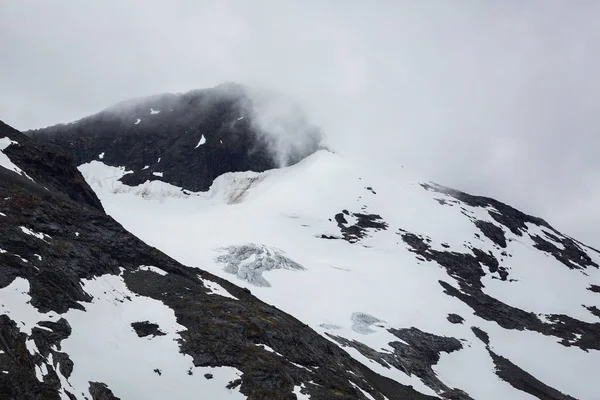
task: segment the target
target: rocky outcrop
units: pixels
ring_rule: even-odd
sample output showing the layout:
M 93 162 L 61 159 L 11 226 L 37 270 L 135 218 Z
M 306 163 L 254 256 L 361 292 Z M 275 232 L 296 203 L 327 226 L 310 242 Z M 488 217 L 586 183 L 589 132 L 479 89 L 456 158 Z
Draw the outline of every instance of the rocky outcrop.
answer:
M 318 149 L 321 138 L 320 130 L 308 123 L 301 111 L 295 110 L 281 115 L 268 109 L 261 97 L 252 94 L 249 88 L 234 84 L 224 84 L 211 89 L 195 90 L 182 94 L 167 94 L 132 100 L 115 105 L 99 113 L 69 124 L 63 124 L 26 132 L 35 139 L 56 144 L 68 151 L 79 165 L 95 160 L 101 161 L 107 165 L 124 167 L 131 172 L 120 179 L 124 184 L 135 186 L 147 181 L 160 180 L 191 191 L 207 191 L 215 178 L 227 172 L 248 171 L 259 172 L 285 165 L 293 165 Z M 286 132 L 293 132 L 293 137 L 286 136 Z

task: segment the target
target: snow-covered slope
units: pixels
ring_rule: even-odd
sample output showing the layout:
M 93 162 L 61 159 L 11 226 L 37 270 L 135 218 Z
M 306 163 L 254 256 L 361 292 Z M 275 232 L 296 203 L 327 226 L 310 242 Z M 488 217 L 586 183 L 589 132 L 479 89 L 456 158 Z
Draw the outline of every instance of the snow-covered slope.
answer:
M 184 264 L 201 268 L 248 289 L 262 300 L 292 314 L 374 371 L 426 394 L 443 397 L 486 399 L 599 399 L 600 387 L 594 382 L 600 362 L 600 253 L 554 230 L 550 225 L 494 200 L 469 195 L 429 183 L 404 170 L 381 174 L 354 160 L 323 150 L 290 167 L 258 173 L 228 173 L 217 178 L 208 192 L 192 193 L 156 180 L 133 188 L 119 182 L 126 168 L 109 167 L 96 160 L 78 167 L 101 200 L 107 212 L 134 234 Z
M 292 316 L 257 299 L 250 292 L 201 269 L 184 266 L 138 239 L 105 213 L 98 199 L 83 178 L 68 155 L 58 148 L 36 142 L 0 122 L 0 143 L 9 143 L 1 150 L 8 160 L 0 171 L 0 400 L 135 400 L 204 398 L 209 399 L 330 399 L 425 400 L 429 398 L 408 387 L 387 379 L 355 360 L 329 340 Z M 147 185 L 145 193 L 157 195 L 143 196 L 144 191 L 116 191 L 118 195 L 155 203 L 156 198 L 186 200 L 168 186 L 154 184 Z M 120 186 L 107 184 L 125 171 L 121 169 L 102 171 L 102 165 L 95 165 L 96 185 L 112 193 Z M 253 177 L 249 176 L 239 191 L 229 191 L 226 198 L 214 197 L 211 201 L 233 204 L 243 202 L 245 189 Z M 274 257 L 270 249 L 257 247 L 266 257 L 292 269 L 302 268 L 283 257 Z

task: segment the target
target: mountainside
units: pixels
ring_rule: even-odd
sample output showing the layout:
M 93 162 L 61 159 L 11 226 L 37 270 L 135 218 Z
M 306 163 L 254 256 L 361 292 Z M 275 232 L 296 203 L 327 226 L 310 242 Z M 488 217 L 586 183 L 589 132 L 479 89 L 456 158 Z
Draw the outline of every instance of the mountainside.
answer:
M 295 318 L 255 298 L 250 292 L 200 269 L 184 266 L 142 242 L 105 214 L 97 198 L 82 178 L 71 157 L 59 148 L 35 142 L 0 122 L 0 399 L 84 399 L 103 400 L 126 399 L 246 398 L 255 399 L 333 398 L 346 399 L 424 399 L 429 398 L 372 371 Z
M 99 113 L 72 123 L 26 132 L 32 137 L 56 144 L 70 151 L 78 165 L 99 159 L 107 165 L 125 167 L 130 173 L 122 178 L 123 183 L 134 186 L 151 180 L 161 180 L 191 191 L 207 191 L 215 178 L 227 172 L 251 170 L 263 171 L 283 165 L 291 165 L 317 150 L 321 136 L 320 130 L 309 124 L 301 112 L 281 99 L 260 93 L 255 93 L 240 85 L 224 84 L 214 88 L 190 91 L 184 94 L 167 94 L 132 100 L 114 105 Z
M 164 332 L 150 341 L 178 337 L 182 352 L 192 357 L 196 367 L 225 366 L 242 375 L 241 393 L 259 398 L 286 398 L 335 399 L 339 398 L 556 399 L 600 399 L 595 377 L 600 360 L 600 252 L 554 229 L 549 223 L 493 199 L 472 195 L 426 181 L 404 169 L 392 172 L 375 170 L 364 161 L 347 158 L 319 147 L 320 133 L 296 112 L 283 114 L 276 125 L 265 108 L 239 116 L 238 102 L 252 102 L 238 86 L 225 86 L 238 99 L 215 108 L 192 103 L 175 117 L 156 118 L 182 102 L 177 95 L 139 99 L 74 123 L 28 132 L 34 138 L 58 144 L 72 153 L 79 170 L 102 204 L 72 197 L 68 201 L 111 222 L 110 229 L 136 245 L 123 245 L 124 238 L 94 236 L 89 257 L 109 256 L 111 286 L 157 300 L 172 311 L 185 331 L 178 336 L 146 316 L 127 319 L 126 329 L 105 333 L 104 340 L 135 332 Z M 80 296 L 72 307 L 103 293 L 90 278 L 108 273 L 104 262 L 96 260 L 74 279 L 84 279 L 85 286 L 68 286 Z M 111 373 L 107 371 L 86 374 L 86 379 L 104 383 L 123 399 L 136 398 L 132 387 Z M 246 349 L 260 343 L 272 350 L 268 362 Z M 77 226 L 90 237 L 98 224 L 86 215 Z M 101 207 L 134 235 L 177 261 L 149 248 L 102 213 Z M 213 121 L 187 135 L 196 121 Z M 124 363 L 133 354 L 109 353 Z M 105 349 L 99 346 L 90 355 L 102 359 Z M 190 94 L 209 93 L 214 105 L 215 88 Z M 216 151 L 216 141 L 223 140 L 224 154 Z M 153 382 L 157 394 L 162 381 L 143 377 Z M 221 324 L 236 327 L 221 333 Z M 37 226 L 25 227 L 52 235 Z M 235 121 L 248 121 L 243 129 Z

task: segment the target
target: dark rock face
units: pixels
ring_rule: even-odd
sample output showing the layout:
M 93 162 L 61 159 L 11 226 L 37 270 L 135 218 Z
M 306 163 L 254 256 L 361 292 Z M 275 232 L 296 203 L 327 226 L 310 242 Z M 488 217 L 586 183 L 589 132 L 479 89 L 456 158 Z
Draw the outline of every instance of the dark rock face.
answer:
M 54 126 L 26 133 L 36 139 L 56 144 L 70 152 L 78 165 L 100 159 L 107 165 L 124 167 L 131 172 L 120 179 L 124 184 L 135 186 L 149 180 L 161 180 L 191 191 L 207 191 L 215 178 L 227 172 L 245 171 L 250 170 L 259 172 L 278 167 L 296 163 L 317 150 L 321 139 L 321 132 L 309 123 L 300 111 L 265 121 L 262 115 L 255 115 L 254 110 L 260 109 L 261 100 L 250 94 L 250 90 L 236 84 L 226 84 L 209 89 L 191 91 L 184 94 L 164 94 L 117 104 L 99 113 L 70 124 Z M 283 132 L 292 132 L 288 137 Z M 268 109 L 263 115 L 269 115 Z
M 90 382 L 89 390 L 91 397 L 92 395 L 92 400 L 122 400 L 115 396 L 106 384 L 97 382 Z
M 293 317 L 256 299 L 247 291 L 199 269 L 183 266 L 132 235 L 99 208 L 91 206 L 87 198 L 74 196 L 89 189 L 83 180 L 79 187 L 62 184 L 76 174 L 74 165 L 65 166 L 63 175 L 47 176 L 32 169 L 30 175 L 38 177 L 35 183 L 15 173 L 2 169 L 0 210 L 5 216 L 0 217 L 0 246 L 5 252 L 0 255 L 0 289 L 12 283 L 17 277 L 29 280 L 31 305 L 41 312 L 54 311 L 61 314 L 72 308 L 83 309 L 93 298 L 82 289 L 81 280 L 109 274 L 122 276 L 127 287 L 137 295 L 158 300 L 173 310 L 178 322 L 186 328 L 180 335 L 180 351 L 192 357 L 195 366 L 232 366 L 243 372 L 240 381 L 230 383 L 251 399 L 293 399 L 292 387 L 302 384 L 312 399 L 362 399 L 366 398 L 351 383 L 358 386 L 377 399 L 426 399 L 430 397 L 381 376 L 356 361 L 341 349 Z M 54 322 L 42 322 L 37 325 L 48 329 L 33 329 L 31 337 L 39 348 L 32 356 L 26 348 L 27 334 L 20 332 L 18 323 L 5 315 L 0 315 L 0 365 L 8 374 L 0 374 L 0 399 L 59 399 L 60 380 L 54 368 L 60 362 L 60 373 L 67 378 L 76 367 L 65 353 L 60 352 L 60 342 L 71 335 L 71 328 L 65 319 Z M 120 396 L 101 383 L 91 382 L 89 390 L 92 398 L 98 400 L 113 400 Z M 239 300 L 211 294 L 200 279 L 216 282 Z M 43 363 L 48 371 L 43 382 L 37 381 L 35 368 Z M 137 269 L 142 265 L 153 265 L 168 273 L 163 275 Z M 14 163 L 24 169 L 32 161 L 17 158 Z M 142 333 L 155 327 L 142 321 L 138 327 Z M 20 226 L 41 234 L 41 238 L 24 233 Z M 256 344 L 266 344 L 284 357 L 266 350 Z M 54 364 L 50 364 L 43 356 L 52 351 Z M 64 187 L 71 188 L 72 196 L 59 192 Z M 56 182 L 53 190 L 45 190 L 52 182 Z M 37 146 L 32 140 L 28 145 Z
M 503 230 L 494 224 L 490 222 L 478 220 L 475 223 L 475 224 L 485 236 L 501 247 L 505 249 L 507 245 L 506 240 Z
M 431 367 L 439 361 L 441 352 L 448 353 L 462 349 L 460 341 L 454 338 L 437 336 L 413 327 L 409 329 L 389 329 L 390 333 L 405 342 L 395 341 L 388 344 L 394 349 L 394 353 L 379 352 L 359 342 L 328 334 L 333 339 L 345 347 L 351 347 L 357 350 L 364 356 L 387 368 L 391 365 L 409 375 L 416 375 L 428 386 L 432 388 L 444 398 L 450 399 L 465 400 L 471 399 L 469 395 L 460 389 L 450 388 L 440 381 Z
M 27 399 L 60 400 L 57 390 L 60 386 L 60 381 L 53 368 L 49 365 L 47 378 L 41 383 L 36 377 L 36 357 L 28 352 L 26 345 L 27 335 L 19 330 L 17 323 L 6 315 L 0 315 L 0 349 L 4 352 L 0 353 L 0 368 L 8 373 L 0 373 L 0 399 Z
M 600 293 L 600 286 L 598 285 L 591 284 L 589 288 L 587 289 L 589 290 L 596 293 Z
M 488 208 L 488 213 L 496 222 L 505 227 L 518 237 L 527 234 L 534 242 L 536 248 L 551 255 L 570 269 L 584 269 L 588 267 L 600 268 L 581 247 L 587 247 L 593 251 L 599 252 L 568 237 L 563 235 L 542 219 L 528 215 L 510 206 L 490 198 L 472 195 L 439 185 L 427 184 L 421 184 L 426 190 L 444 194 L 470 206 Z M 497 226 L 492 227 L 489 223 L 475 220 L 475 224 L 485 235 L 501 247 L 506 247 L 504 233 L 499 231 Z M 541 237 L 537 235 L 528 233 L 527 223 L 541 227 L 545 237 Z M 561 249 L 551 242 L 558 242 L 564 247 Z
M 471 307 L 477 315 L 487 320 L 494 321 L 504 328 L 521 330 L 526 329 L 539 332 L 545 335 L 551 335 L 563 339 L 560 343 L 566 346 L 576 346 L 582 349 L 600 349 L 600 323 L 591 323 L 580 321 L 565 315 L 551 315 L 547 317 L 552 323 L 545 322 L 539 319 L 537 315 L 508 305 L 484 293 L 481 277 L 485 274 L 481 265 L 486 265 L 492 273 L 494 269 L 487 265 L 490 261 L 469 254 L 434 250 L 430 246 L 425 239 L 411 233 L 406 233 L 401 236 L 415 253 L 430 261 L 435 261 L 441 266 L 445 268 L 448 273 L 459 282 L 460 290 L 444 281 L 439 282 L 445 290 L 446 294 L 456 297 Z M 496 260 L 492 265 L 498 265 Z
M 135 322 L 131 324 L 132 328 L 135 330 L 136 334 L 140 337 L 144 337 L 152 335 L 153 336 L 163 336 L 166 334 L 161 331 L 158 324 L 152 323 L 148 321 L 141 322 Z
M 489 334 L 478 327 L 471 327 L 474 333 L 486 346 L 488 352 L 494 363 L 496 375 L 517 389 L 530 394 L 535 397 L 541 400 L 577 400 L 572 397 L 564 394 L 557 390 L 543 383 L 533 376 L 516 365 L 506 358 L 494 352 L 490 347 Z
M 456 314 L 450 313 L 452 314 L 448 314 L 447 320 L 452 323 L 455 324 L 461 324 L 464 322 L 464 318 L 457 314 Z
M 342 212 L 335 215 L 335 220 L 343 236 L 343 238 L 349 242 L 354 243 L 367 236 L 369 230 L 375 231 L 380 230 L 387 230 L 388 225 L 382 218 L 380 215 L 359 213 L 351 213 L 344 209 Z M 348 223 L 347 217 L 352 217 L 356 219 L 356 222 L 352 224 Z M 330 239 L 333 238 L 323 234 L 322 238 Z
M 80 172 L 75 167 L 74 160 L 68 152 L 57 146 L 49 144 L 34 142 L 28 137 L 11 127 L 0 121 L 0 137 L 6 137 L 17 142 L 18 145 L 12 144 L 3 151 L 8 157 L 35 181 L 44 183 L 43 187 L 37 189 L 46 189 L 56 195 L 66 195 L 71 199 L 98 209 L 103 210 L 101 203 L 92 189 L 88 186 Z M 2 179 L 8 171 L 2 169 Z
M 536 378 L 511 362 L 511 361 L 500 355 L 499 355 L 488 349 L 491 356 L 496 367 L 496 373 L 499 377 L 518 389 L 534 396 L 541 400 L 577 400 L 574 398 L 564 394 L 557 390 L 541 382 Z
M 481 340 L 484 344 L 489 345 L 490 341 L 489 339 L 489 335 L 481 329 L 477 327 L 473 326 L 471 329 L 477 338 Z

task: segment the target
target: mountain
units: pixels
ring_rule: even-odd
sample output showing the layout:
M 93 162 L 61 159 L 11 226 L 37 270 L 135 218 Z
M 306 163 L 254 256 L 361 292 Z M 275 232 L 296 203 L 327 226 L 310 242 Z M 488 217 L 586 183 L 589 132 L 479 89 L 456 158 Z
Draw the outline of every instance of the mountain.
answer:
M 99 113 L 70 124 L 55 126 L 30 132 L 32 137 L 52 142 L 69 151 L 78 165 L 99 159 L 107 165 L 124 167 L 131 172 L 122 178 L 122 182 L 131 185 L 138 185 L 147 181 L 160 180 L 193 191 L 204 191 L 209 189 L 215 178 L 225 173 L 249 170 L 262 171 L 296 163 L 319 148 L 321 133 L 318 128 L 309 124 L 305 115 L 296 107 L 283 99 L 252 91 L 238 84 L 223 84 L 211 89 L 195 90 L 180 95 L 166 94 L 131 100 L 114 105 Z M 252 118 L 259 113 L 263 118 Z
M 306 325 L 282 311 L 257 299 L 251 292 L 203 270 L 182 265 L 134 236 L 104 212 L 98 199 L 77 169 L 71 156 L 58 147 L 33 140 L 0 122 L 0 366 L 0 399 L 81 399 L 104 400 L 127 399 L 243 398 L 256 399 L 332 398 L 423 399 L 431 398 L 372 371 Z
M 600 398 L 594 375 L 600 360 L 600 252 L 553 228 L 550 223 L 491 198 L 472 195 L 425 180 L 404 168 L 383 172 L 363 161 L 334 153 L 320 145 L 320 134 L 298 110 L 257 95 L 236 84 L 177 95 L 163 95 L 129 101 L 73 123 L 27 132 L 34 139 L 61 146 L 72 154 L 77 166 L 109 215 L 139 239 L 140 253 L 128 251 L 121 241 L 101 241 L 95 255 L 104 254 L 131 262 L 113 273 L 131 292 L 147 287 L 138 276 L 172 280 L 175 270 L 147 258 L 142 241 L 178 261 L 168 261 L 187 274 L 200 274 L 209 287 L 217 286 L 240 301 L 224 300 L 221 310 L 240 325 L 260 323 L 260 340 L 249 341 L 267 345 L 282 362 L 292 362 L 313 371 L 310 377 L 296 376 L 278 366 L 262 373 L 254 372 L 255 363 L 241 370 L 238 351 L 216 357 L 202 340 L 187 346 L 186 337 L 208 336 L 197 322 L 185 324 L 191 314 L 197 318 L 214 311 L 188 297 L 184 302 L 171 298 L 187 293 L 190 283 L 172 289 L 171 284 L 155 283 L 154 292 L 138 293 L 164 302 L 187 330 L 179 339 L 182 352 L 191 354 L 197 368 L 215 358 L 243 373 L 240 393 L 258 398 L 306 398 L 586 399 Z M 268 324 L 256 310 L 266 306 L 290 319 L 285 347 L 266 341 L 278 327 Z M 110 371 L 93 371 L 86 379 L 106 384 L 122 399 L 134 398 L 132 385 Z M 307 362 L 308 343 L 322 344 L 326 356 Z M 221 351 L 239 335 L 211 333 Z M 83 275 L 86 298 L 97 296 L 91 275 Z M 95 344 L 87 359 L 102 358 L 106 348 Z M 331 382 L 351 382 L 353 376 L 365 379 L 342 389 Z M 247 319 L 239 320 L 229 303 L 243 308 Z M 250 392 L 257 380 L 273 392 Z M 137 272 L 141 265 L 159 267 L 163 276 L 144 270 Z M 121 331 L 103 335 L 104 344 L 119 336 Z M 182 118 L 159 119 L 167 109 Z M 212 173 L 187 172 L 202 165 Z M 235 122 L 242 116 L 247 128 L 239 129 Z M 134 313 L 136 322 L 154 321 Z M 305 347 L 295 347 L 305 331 Z M 124 363 L 128 355 L 110 353 Z M 198 128 L 203 120 L 214 121 Z M 137 329 L 127 326 L 127 335 Z

